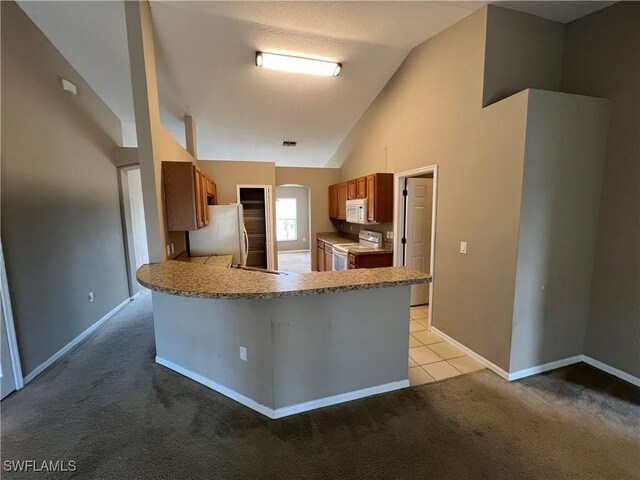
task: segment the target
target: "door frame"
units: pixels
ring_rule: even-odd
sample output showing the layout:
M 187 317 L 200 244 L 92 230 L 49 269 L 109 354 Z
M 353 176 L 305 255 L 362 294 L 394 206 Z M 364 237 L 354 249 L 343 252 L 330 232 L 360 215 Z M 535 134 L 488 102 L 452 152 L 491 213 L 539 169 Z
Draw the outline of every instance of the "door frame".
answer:
M 5 266 L 3 248 L 0 240 L 0 290 L 1 300 L 7 336 L 8 347 L 11 360 L 11 367 L 13 372 L 16 390 L 20 390 L 24 385 L 24 380 L 22 372 L 14 321 L 9 292 L 8 279 Z
M 393 261 L 395 266 L 402 266 L 402 256 L 404 249 L 402 242 L 402 235 L 405 225 L 405 218 L 404 203 L 402 200 L 402 194 L 404 181 L 409 178 L 431 173 L 433 174 L 432 220 L 431 230 L 431 246 L 430 270 L 432 277 L 432 282 L 430 286 L 429 301 L 428 330 L 431 330 L 434 312 L 434 304 L 435 254 L 436 228 L 437 204 L 438 180 L 438 165 L 436 164 L 394 174 L 394 257 Z
M 274 270 L 276 269 L 276 265 L 274 255 L 275 250 L 274 245 L 274 239 L 273 218 L 274 212 L 273 187 L 272 185 L 258 184 L 236 184 L 236 195 L 237 203 L 240 204 L 240 189 L 245 188 L 256 188 L 263 189 L 265 193 L 265 223 L 266 235 L 267 257 L 267 269 Z
M 123 234 L 125 260 L 127 271 L 127 277 L 129 297 L 132 301 L 142 293 L 137 281 L 135 266 L 135 240 L 133 237 L 133 229 L 130 204 L 130 196 L 128 180 L 128 176 L 131 171 L 136 169 L 140 169 L 140 163 L 123 165 L 117 168 L 118 174 L 118 183 L 121 219 Z

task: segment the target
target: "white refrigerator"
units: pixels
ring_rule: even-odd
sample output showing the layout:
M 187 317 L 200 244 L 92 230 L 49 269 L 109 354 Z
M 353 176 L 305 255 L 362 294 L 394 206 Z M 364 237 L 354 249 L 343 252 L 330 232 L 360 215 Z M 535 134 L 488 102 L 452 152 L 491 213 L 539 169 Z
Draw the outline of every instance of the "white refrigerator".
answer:
M 191 256 L 225 255 L 229 254 L 233 255 L 232 263 L 246 265 L 248 245 L 248 236 L 244 225 L 243 208 L 241 204 L 231 204 L 229 205 L 222 205 L 208 206 L 209 224 L 198 230 L 189 232 L 189 247 Z

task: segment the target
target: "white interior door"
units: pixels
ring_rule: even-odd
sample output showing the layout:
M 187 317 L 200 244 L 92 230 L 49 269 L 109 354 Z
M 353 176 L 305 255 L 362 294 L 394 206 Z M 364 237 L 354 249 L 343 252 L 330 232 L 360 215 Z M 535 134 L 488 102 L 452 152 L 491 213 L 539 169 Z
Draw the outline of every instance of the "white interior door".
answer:
M 406 225 L 405 266 L 430 274 L 431 235 L 432 219 L 433 178 L 407 178 Z M 420 284 L 412 286 L 411 295 L 411 305 L 420 305 L 429 303 L 429 294 L 430 284 Z

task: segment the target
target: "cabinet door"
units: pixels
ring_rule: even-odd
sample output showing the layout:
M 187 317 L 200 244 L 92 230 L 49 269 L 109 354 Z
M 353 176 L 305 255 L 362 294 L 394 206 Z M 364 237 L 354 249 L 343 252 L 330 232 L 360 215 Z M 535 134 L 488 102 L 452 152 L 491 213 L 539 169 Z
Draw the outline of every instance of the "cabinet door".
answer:
M 201 190 L 200 201 L 202 205 L 203 217 L 203 223 L 205 227 L 209 224 L 208 203 L 207 199 L 208 185 L 209 179 L 205 174 L 201 172 Z
M 376 187 L 376 178 L 375 173 L 366 177 L 366 187 L 367 209 L 367 221 L 374 221 L 375 219 L 376 197 L 375 199 Z
M 329 187 L 329 217 L 332 219 L 338 219 L 338 185 L 333 185 Z
M 194 166 L 193 168 L 194 182 L 195 189 L 194 190 L 194 199 L 196 207 L 196 221 L 198 228 L 202 228 L 204 225 L 204 216 L 202 200 L 202 174 L 199 168 Z
M 361 177 L 356 180 L 356 196 L 358 199 L 362 199 L 367 197 L 367 177 Z
M 338 213 L 337 218 L 341 220 L 346 220 L 346 211 L 347 189 L 347 182 L 338 185 L 338 192 L 337 199 L 338 207 L 337 205 Z
M 357 184 L 356 180 L 351 180 L 347 182 L 347 198 L 348 200 L 355 199 L 357 195 Z
M 321 272 L 325 271 L 325 250 L 324 243 L 325 242 L 317 241 L 317 271 Z
M 331 247 L 327 245 L 325 248 L 324 257 L 324 267 L 325 267 L 324 271 L 331 271 L 333 270 L 332 259 L 332 252 Z

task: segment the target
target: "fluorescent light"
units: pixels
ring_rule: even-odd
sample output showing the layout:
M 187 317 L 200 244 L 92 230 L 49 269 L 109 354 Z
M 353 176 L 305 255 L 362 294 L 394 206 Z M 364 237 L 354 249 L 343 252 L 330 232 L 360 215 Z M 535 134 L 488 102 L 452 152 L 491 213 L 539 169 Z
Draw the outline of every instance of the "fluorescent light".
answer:
M 339 63 L 326 61 L 307 58 L 262 52 L 256 52 L 256 66 L 276 70 L 296 73 L 300 73 L 324 76 L 338 76 L 343 66 Z

